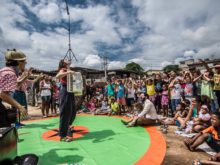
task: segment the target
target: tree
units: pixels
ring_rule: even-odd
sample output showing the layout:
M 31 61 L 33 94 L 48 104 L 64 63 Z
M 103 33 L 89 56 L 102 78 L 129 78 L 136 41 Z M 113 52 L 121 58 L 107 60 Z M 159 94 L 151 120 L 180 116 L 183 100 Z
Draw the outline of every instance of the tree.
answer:
M 132 63 L 129 63 L 126 65 L 124 69 L 127 70 L 134 71 L 138 73 L 142 73 L 144 70 L 140 65 L 134 62 L 130 62 Z
M 162 69 L 164 70 L 162 71 L 167 72 L 173 71 L 178 72 L 180 70 L 179 65 L 168 65 Z

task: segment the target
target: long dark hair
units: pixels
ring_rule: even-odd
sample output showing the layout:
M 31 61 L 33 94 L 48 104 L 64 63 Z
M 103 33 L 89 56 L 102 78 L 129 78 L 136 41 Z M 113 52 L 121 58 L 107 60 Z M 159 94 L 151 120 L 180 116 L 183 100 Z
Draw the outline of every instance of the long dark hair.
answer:
M 12 60 L 7 60 L 5 65 L 8 67 L 12 67 L 10 66 L 14 67 L 18 66 L 18 61 Z
M 62 61 L 61 59 L 59 63 L 58 70 L 59 70 L 63 68 L 66 68 L 66 62 L 65 64 L 64 59 L 62 59 Z

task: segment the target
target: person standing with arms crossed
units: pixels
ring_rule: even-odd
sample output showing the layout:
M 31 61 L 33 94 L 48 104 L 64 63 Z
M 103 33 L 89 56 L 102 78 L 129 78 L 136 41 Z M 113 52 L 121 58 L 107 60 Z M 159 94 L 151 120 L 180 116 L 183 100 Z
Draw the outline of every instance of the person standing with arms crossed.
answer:
M 70 127 L 75 118 L 76 115 L 75 102 L 74 94 L 67 91 L 67 75 L 70 74 L 74 74 L 75 72 L 70 70 L 70 61 L 69 61 L 65 59 L 61 59 L 59 63 L 58 74 L 57 72 L 56 78 L 60 80 L 61 86 L 60 92 L 59 95 L 59 99 L 60 103 L 59 107 L 60 113 L 60 122 L 59 127 L 60 141 L 67 142 L 69 142 L 73 140 L 72 136 L 71 133 L 71 127 Z M 67 136 L 70 134 L 71 136 Z

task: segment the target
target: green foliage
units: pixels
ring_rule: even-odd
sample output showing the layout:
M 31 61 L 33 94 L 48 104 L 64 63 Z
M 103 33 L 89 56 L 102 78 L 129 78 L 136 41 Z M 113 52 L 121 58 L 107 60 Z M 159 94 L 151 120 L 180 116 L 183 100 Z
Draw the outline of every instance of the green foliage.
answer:
M 162 69 L 164 70 L 162 71 L 166 72 L 175 71 L 176 72 L 180 71 L 179 65 L 168 65 Z
M 139 73 L 143 73 L 144 69 L 138 64 L 134 62 L 130 62 L 132 63 L 129 63 L 126 65 L 124 69 L 127 70 L 133 71 Z

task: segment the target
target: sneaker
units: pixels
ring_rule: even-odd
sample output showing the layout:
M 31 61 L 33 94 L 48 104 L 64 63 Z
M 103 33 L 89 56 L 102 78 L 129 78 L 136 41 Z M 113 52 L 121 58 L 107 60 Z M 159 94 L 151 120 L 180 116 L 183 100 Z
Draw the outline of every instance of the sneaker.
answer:
M 128 127 L 134 127 L 135 125 L 135 124 L 131 122 L 126 125 Z
M 60 141 L 63 142 L 69 142 L 73 141 L 73 138 L 69 137 L 63 137 L 65 138 L 60 138 Z
M 128 123 L 127 121 L 123 120 L 120 121 L 125 125 L 129 124 Z

